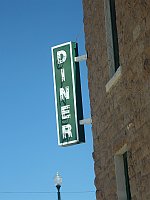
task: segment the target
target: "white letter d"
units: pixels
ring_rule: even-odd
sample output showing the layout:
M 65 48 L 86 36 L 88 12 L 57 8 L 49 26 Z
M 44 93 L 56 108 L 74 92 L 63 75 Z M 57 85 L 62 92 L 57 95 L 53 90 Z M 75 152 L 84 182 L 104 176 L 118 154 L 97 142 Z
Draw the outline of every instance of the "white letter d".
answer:
M 57 53 L 57 58 L 58 64 L 61 64 L 65 62 L 67 58 L 67 55 L 65 51 L 63 50 L 59 51 Z

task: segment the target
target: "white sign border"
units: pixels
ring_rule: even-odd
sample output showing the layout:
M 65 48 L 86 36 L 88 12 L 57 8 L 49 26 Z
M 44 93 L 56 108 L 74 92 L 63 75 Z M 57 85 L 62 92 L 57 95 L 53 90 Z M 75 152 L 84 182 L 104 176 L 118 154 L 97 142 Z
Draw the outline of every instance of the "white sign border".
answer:
M 52 58 L 53 74 L 54 86 L 55 100 L 56 116 L 57 131 L 58 143 L 59 146 L 68 146 L 72 144 L 76 144 L 80 142 L 79 141 L 78 124 L 77 117 L 76 100 L 75 83 L 74 69 L 73 60 L 74 62 L 72 55 L 72 42 L 70 41 L 71 42 L 62 43 L 64 44 L 57 45 L 51 48 L 52 54 Z M 56 85 L 55 72 L 54 59 L 54 55 L 53 50 L 60 47 L 67 46 L 65 45 L 70 45 L 70 53 L 71 65 L 72 77 L 73 93 L 74 104 L 75 118 L 76 131 L 77 135 L 77 140 L 75 140 L 67 142 L 61 143 L 60 140 L 59 130 L 58 113 L 57 102 Z

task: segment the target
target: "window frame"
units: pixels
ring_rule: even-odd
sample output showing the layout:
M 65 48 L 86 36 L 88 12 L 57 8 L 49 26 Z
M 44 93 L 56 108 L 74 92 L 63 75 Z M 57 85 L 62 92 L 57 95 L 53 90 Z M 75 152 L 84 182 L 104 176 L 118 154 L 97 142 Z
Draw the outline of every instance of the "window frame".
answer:
M 131 195 L 130 184 L 128 170 L 128 154 L 127 145 L 125 144 L 115 155 L 114 157 L 115 167 L 116 180 L 117 188 L 117 192 L 118 200 L 131 200 Z
M 115 0 L 104 0 L 105 19 L 106 36 L 107 50 L 108 59 L 109 71 L 109 75 L 111 79 L 115 73 L 118 69 L 120 65 L 119 54 L 118 34 L 117 27 L 116 19 L 116 15 Z

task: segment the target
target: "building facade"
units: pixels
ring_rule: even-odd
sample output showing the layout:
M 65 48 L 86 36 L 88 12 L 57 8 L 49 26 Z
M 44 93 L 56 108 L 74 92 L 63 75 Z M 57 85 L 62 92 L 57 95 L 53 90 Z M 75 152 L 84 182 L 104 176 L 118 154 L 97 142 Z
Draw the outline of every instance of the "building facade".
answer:
M 150 0 L 83 0 L 84 25 L 86 49 L 88 57 L 87 61 L 88 71 L 88 79 L 91 108 L 92 124 L 94 152 L 93 153 L 95 176 L 96 196 L 97 200 L 150 200 Z

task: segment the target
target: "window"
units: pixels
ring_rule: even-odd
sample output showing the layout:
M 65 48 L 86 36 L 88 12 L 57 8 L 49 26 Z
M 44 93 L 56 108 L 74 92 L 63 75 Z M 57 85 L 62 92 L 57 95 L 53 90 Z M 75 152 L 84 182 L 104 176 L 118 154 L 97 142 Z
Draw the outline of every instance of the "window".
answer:
M 128 168 L 128 166 L 127 153 L 126 151 L 123 155 L 124 170 L 125 177 L 126 191 L 127 196 L 127 200 L 131 200 L 131 196 L 130 187 L 129 181 Z
M 104 7 L 105 5 L 105 18 L 106 34 L 107 50 L 108 58 L 109 70 L 110 78 L 112 77 L 119 67 L 120 66 L 119 59 L 119 54 L 118 37 L 116 21 L 116 13 L 115 4 L 115 0 L 105 0 L 104 3 L 105 1 Z
M 114 158 L 115 162 L 115 171 L 116 175 L 117 191 L 118 199 L 121 200 L 131 200 L 131 196 L 130 187 L 128 171 L 128 165 L 127 152 L 125 148 L 124 147 L 119 151 L 120 152 L 116 154 Z

